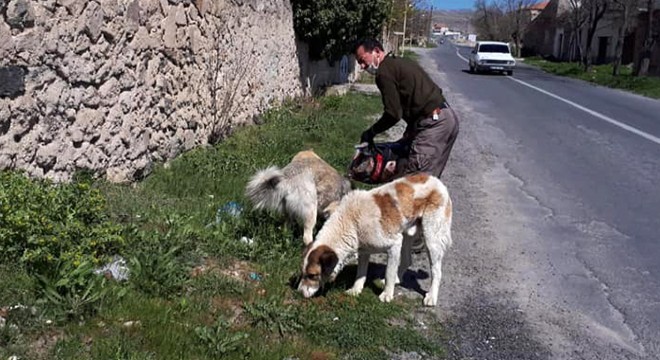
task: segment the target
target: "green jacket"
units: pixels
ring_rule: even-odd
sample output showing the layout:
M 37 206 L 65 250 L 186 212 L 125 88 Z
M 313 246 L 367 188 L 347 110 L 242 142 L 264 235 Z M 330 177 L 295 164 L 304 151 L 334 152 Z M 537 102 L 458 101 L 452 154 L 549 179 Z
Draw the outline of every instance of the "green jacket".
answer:
M 430 115 L 434 109 L 444 106 L 445 100 L 441 90 L 430 77 L 415 61 L 387 55 L 379 66 L 375 81 L 382 95 L 384 110 L 383 116 L 372 128 L 375 133 L 383 132 L 403 118 L 408 124 L 412 124 L 421 119 Z

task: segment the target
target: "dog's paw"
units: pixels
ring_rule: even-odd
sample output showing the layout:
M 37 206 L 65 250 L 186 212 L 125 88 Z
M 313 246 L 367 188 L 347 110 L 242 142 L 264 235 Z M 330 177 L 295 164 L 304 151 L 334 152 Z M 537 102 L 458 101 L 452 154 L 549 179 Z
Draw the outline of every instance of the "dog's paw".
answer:
M 347 290 L 344 292 L 348 295 L 353 296 L 357 296 L 361 294 L 362 290 L 362 288 L 351 288 Z
M 379 298 L 381 302 L 389 303 L 394 297 L 394 295 L 393 293 L 389 293 L 384 291 L 384 292 L 380 294 Z
M 424 298 L 423 302 L 425 306 L 436 306 L 437 304 L 437 299 L 436 299 L 430 294 L 426 294 L 425 298 Z

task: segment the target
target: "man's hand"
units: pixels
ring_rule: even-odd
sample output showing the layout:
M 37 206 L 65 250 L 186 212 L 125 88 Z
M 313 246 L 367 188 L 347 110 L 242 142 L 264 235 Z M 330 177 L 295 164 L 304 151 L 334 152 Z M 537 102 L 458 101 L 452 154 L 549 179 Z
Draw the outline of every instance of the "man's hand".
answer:
M 366 143 L 370 144 L 373 143 L 373 140 L 375 136 L 376 135 L 371 127 L 370 127 L 361 134 L 360 142 L 362 143 Z

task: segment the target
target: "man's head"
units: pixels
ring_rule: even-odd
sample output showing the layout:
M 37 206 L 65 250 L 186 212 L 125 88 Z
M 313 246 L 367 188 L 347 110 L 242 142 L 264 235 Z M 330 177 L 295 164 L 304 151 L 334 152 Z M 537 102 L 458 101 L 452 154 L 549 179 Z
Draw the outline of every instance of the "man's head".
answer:
M 366 39 L 358 42 L 354 52 L 358 63 L 362 69 L 368 71 L 373 74 L 375 73 L 386 54 L 385 53 L 381 43 L 373 39 Z

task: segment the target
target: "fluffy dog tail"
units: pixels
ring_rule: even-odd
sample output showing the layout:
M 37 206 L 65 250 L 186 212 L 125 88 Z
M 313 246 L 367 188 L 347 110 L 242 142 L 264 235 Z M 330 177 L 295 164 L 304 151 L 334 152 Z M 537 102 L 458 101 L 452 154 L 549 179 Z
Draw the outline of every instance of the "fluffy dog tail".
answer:
M 283 211 L 283 201 L 286 193 L 278 186 L 284 178 L 284 174 L 281 169 L 276 166 L 272 166 L 259 171 L 251 177 L 246 187 L 246 195 L 256 209 L 261 209 Z

